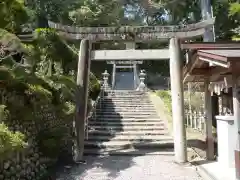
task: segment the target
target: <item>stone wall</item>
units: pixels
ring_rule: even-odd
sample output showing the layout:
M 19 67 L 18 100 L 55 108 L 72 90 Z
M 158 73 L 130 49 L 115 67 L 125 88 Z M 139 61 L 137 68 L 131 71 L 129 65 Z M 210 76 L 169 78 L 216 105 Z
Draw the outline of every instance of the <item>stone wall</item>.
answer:
M 10 130 L 15 131 L 19 131 L 26 135 L 27 147 L 19 152 L 12 153 L 5 157 L 1 157 L 0 166 L 0 180 L 35 180 L 46 179 L 45 176 L 49 175 L 47 170 L 49 166 L 55 163 L 58 157 L 64 149 L 64 148 L 71 152 L 71 122 L 72 116 L 62 118 L 56 114 L 57 110 L 53 110 L 54 107 L 42 106 L 35 114 L 39 121 L 34 120 L 25 122 L 16 120 L 12 120 L 11 122 L 6 122 Z M 56 154 L 56 157 L 47 157 L 44 151 L 43 147 L 40 147 L 42 143 L 39 139 L 40 136 L 45 140 L 49 139 L 43 135 L 50 130 L 51 132 L 55 129 L 59 129 L 64 127 L 64 140 L 62 140 L 58 149 L 51 149 L 51 147 L 45 149 L 47 152 Z M 51 139 L 47 142 L 51 144 Z

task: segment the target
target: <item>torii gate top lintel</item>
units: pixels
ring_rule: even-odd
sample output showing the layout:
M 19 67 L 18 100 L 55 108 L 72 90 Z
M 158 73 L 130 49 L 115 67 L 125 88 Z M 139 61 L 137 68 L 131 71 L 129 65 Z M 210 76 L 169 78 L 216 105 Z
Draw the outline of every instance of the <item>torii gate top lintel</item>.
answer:
M 77 27 L 64 25 L 56 23 L 49 21 L 49 27 L 56 29 L 59 33 L 68 39 L 88 39 L 92 41 L 112 40 L 133 41 L 147 41 L 169 39 L 173 37 L 176 37 L 180 39 L 188 39 L 193 37 L 202 36 L 204 33 L 206 28 L 213 26 L 214 22 L 215 22 L 215 18 L 211 18 L 198 22 L 199 23 L 185 25 L 169 26 L 131 26 L 109 27 Z

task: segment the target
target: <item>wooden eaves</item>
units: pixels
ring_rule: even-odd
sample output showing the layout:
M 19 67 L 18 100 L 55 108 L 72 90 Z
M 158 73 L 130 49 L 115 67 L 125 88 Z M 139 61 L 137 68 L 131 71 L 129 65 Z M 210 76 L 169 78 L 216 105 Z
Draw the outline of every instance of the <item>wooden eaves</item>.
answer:
M 240 43 L 185 43 L 181 44 L 181 49 L 195 50 L 195 53 L 189 58 L 189 62 L 184 66 L 183 71 L 183 83 L 190 82 L 203 82 L 206 77 L 209 77 L 211 82 L 215 82 L 220 80 L 223 76 L 227 74 L 231 74 L 234 66 L 235 71 L 240 72 Z M 209 66 L 209 63 L 213 64 L 213 66 Z

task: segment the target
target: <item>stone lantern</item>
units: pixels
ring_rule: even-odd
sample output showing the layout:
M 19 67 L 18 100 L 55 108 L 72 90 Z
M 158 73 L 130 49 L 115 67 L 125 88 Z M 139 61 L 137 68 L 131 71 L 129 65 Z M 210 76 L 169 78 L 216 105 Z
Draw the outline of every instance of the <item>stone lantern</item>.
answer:
M 102 72 L 103 78 L 103 86 L 102 84 L 103 88 L 104 89 L 106 90 L 108 87 L 108 79 L 110 74 L 106 71 L 108 70 L 105 70 L 103 74 Z
M 146 76 L 146 72 L 145 74 L 143 70 L 141 70 L 139 75 L 140 83 L 137 89 L 137 91 L 144 91 L 146 86 L 145 85 L 144 81 Z

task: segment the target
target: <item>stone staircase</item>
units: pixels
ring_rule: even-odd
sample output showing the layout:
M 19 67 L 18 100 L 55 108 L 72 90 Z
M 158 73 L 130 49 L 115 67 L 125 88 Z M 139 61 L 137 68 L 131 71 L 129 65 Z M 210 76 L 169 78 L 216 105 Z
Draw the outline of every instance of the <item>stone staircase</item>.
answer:
M 157 114 L 153 105 L 149 99 L 147 93 L 134 91 L 116 91 L 112 92 L 107 92 L 101 101 L 101 105 L 98 104 L 95 118 L 89 119 L 88 124 L 89 129 L 88 134 L 88 139 L 85 140 L 85 155 L 109 154 L 110 155 L 131 155 L 154 154 L 159 154 L 172 153 L 173 145 L 173 138 L 169 135 L 164 123 Z

